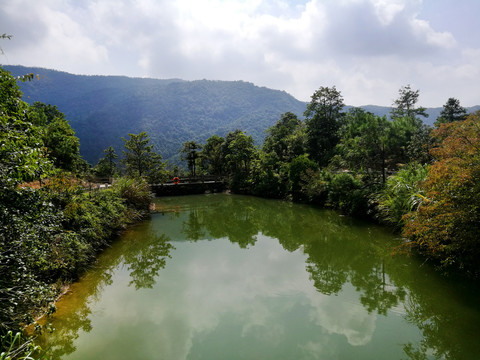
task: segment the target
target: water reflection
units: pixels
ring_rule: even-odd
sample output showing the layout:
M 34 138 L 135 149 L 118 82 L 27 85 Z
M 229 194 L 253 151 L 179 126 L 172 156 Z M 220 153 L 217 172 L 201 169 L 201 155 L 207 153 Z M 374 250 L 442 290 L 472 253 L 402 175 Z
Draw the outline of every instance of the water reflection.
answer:
M 255 244 L 256 237 L 259 232 L 277 239 L 287 251 L 296 251 L 300 246 L 307 255 L 306 268 L 316 289 L 324 295 L 338 294 L 347 283 L 353 285 L 358 294 L 360 302 L 369 313 L 373 312 L 384 316 L 393 308 L 405 314 L 405 319 L 419 328 L 424 337 L 417 343 L 407 342 L 403 347 L 405 356 L 412 359 L 436 358 L 440 359 L 475 358 L 480 352 L 478 341 L 465 341 L 480 330 L 480 317 L 477 306 L 467 299 L 475 298 L 472 294 L 479 294 L 478 284 L 467 282 L 463 289 L 436 274 L 425 265 L 421 266 L 413 259 L 392 258 L 392 241 L 386 241 L 380 230 L 357 222 L 351 219 L 339 217 L 334 213 L 288 203 L 282 203 L 282 211 L 278 211 L 278 203 L 268 201 L 260 206 L 251 205 L 259 199 L 226 197 L 213 208 L 208 207 L 196 209 L 197 226 L 207 232 L 202 237 L 226 237 L 242 247 Z M 470 307 L 465 316 L 463 303 L 452 309 L 449 301 L 442 301 L 445 295 L 458 297 Z M 440 290 L 441 285 L 448 282 L 448 289 Z M 419 286 L 419 276 L 423 279 L 423 284 Z M 217 216 L 225 213 L 225 218 Z M 356 229 L 352 235 L 352 226 Z M 240 234 L 237 229 L 244 229 Z M 442 305 L 447 308 L 438 309 Z M 475 321 L 467 317 L 473 316 Z
M 128 251 L 124 253 L 123 262 L 127 265 L 131 279 L 129 285 L 133 284 L 136 290 L 143 288 L 152 288 L 155 284 L 155 278 L 158 276 L 159 270 L 164 268 L 166 264 L 166 259 L 171 257 L 169 253 L 173 247 L 169 242 L 169 238 L 163 234 L 162 235 L 151 236 L 152 241 L 145 242 L 144 240 L 139 244 L 143 246 L 138 246 L 137 251 Z
M 240 196 L 213 195 L 158 200 L 163 213 L 153 215 L 152 220 L 132 229 L 99 259 L 99 266 L 73 287 L 55 316 L 56 331 L 45 341 L 52 343 L 53 358 L 63 358 L 71 352 L 74 358 L 126 358 L 163 358 L 167 359 L 224 358 L 330 358 L 354 359 L 389 358 L 434 359 L 470 359 L 480 353 L 480 345 L 474 338 L 480 329 L 480 319 L 476 298 L 478 286 L 472 283 L 448 282 L 414 259 L 392 257 L 391 250 L 397 241 L 382 229 L 312 207 Z
M 306 267 L 317 290 L 326 295 L 337 294 L 349 280 L 360 294 L 361 302 L 369 312 L 375 311 L 383 315 L 405 298 L 405 290 L 388 283 L 386 267 L 391 265 L 392 240 L 386 241 L 382 230 L 359 223 L 347 218 L 343 218 L 332 212 L 319 210 L 309 206 L 296 205 L 286 202 L 280 204 L 283 210 L 279 211 L 279 202 L 264 201 L 261 206 L 256 205 L 259 199 L 248 197 L 222 197 L 214 206 L 189 209 L 188 220 L 183 221 L 183 232 L 187 239 L 194 241 L 207 238 L 227 238 L 233 243 L 237 243 L 242 249 L 254 245 L 259 233 L 277 239 L 285 250 L 292 252 L 302 247 L 304 253 L 308 255 Z M 352 234 L 352 226 L 357 231 Z
M 129 286 L 134 285 L 135 289 L 152 288 L 155 283 L 155 278 L 160 270 L 165 267 L 166 259 L 170 257 L 170 251 L 174 248 L 167 236 L 154 234 L 150 231 L 145 231 L 145 223 L 128 231 L 124 236 L 124 241 L 116 243 L 101 255 L 97 265 L 93 268 L 78 282 L 73 284 L 57 306 L 51 334 L 46 333 L 41 337 L 39 342 L 44 349 L 48 349 L 48 356 L 52 359 L 60 359 L 76 351 L 75 341 L 81 332 L 87 333 L 92 330 L 92 311 L 89 304 L 97 302 L 107 287 L 113 285 L 115 274 L 115 270 L 120 266 L 126 267 L 130 276 Z

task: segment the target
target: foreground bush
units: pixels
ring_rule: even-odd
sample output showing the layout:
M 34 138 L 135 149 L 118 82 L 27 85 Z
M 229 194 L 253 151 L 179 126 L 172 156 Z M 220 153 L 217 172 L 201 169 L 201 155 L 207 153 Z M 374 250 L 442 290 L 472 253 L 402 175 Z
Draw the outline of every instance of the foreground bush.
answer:
M 404 234 L 418 250 L 427 257 L 438 262 L 445 268 L 456 269 L 474 276 L 480 276 L 480 264 L 478 260 L 480 256 L 480 119 L 480 112 L 469 116 L 467 120 L 442 125 L 434 132 L 439 144 L 431 153 L 437 161 L 430 167 L 427 177 L 422 187 L 425 192 L 425 200 L 417 210 L 407 218 Z
M 25 324 L 32 323 L 36 314 L 33 310 L 46 311 L 58 293 L 61 284 L 75 280 L 95 259 L 95 255 L 108 244 L 111 239 L 128 224 L 139 219 L 146 214 L 150 200 L 150 192 L 145 182 L 131 179 L 121 179 L 118 184 L 110 189 L 88 191 L 81 183 L 66 175 L 50 180 L 47 185 L 40 189 L 23 188 L 5 189 L 0 194 L 0 302 L 0 336 L 5 337 L 12 329 L 15 333 Z
M 151 195 L 149 186 L 145 179 L 141 178 L 135 178 L 125 177 L 117 180 L 114 184 L 113 190 L 122 198 L 126 200 L 127 204 L 135 209 L 142 211 L 148 210 L 150 203 L 152 195 Z

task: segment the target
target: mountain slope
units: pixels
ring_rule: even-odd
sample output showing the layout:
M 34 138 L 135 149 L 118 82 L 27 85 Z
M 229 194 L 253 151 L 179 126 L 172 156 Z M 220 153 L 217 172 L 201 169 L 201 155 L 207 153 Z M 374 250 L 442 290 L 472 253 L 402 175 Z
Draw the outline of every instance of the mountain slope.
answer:
M 202 142 L 215 133 L 223 136 L 228 132 L 238 128 L 253 136 L 257 145 L 261 144 L 267 128 L 271 126 L 279 119 L 281 114 L 290 111 L 301 117 L 305 109 L 305 103 L 299 101 L 285 92 L 258 87 L 250 83 L 239 81 L 184 81 L 175 79 L 163 80 L 107 76 L 80 76 L 52 70 L 14 66 L 4 66 L 15 76 L 31 73 L 38 74 L 40 79 L 20 84 L 25 100 L 30 103 L 38 101 L 57 106 L 67 117 L 81 142 L 81 152 L 85 159 L 94 165 L 103 154 L 103 150 L 112 144 L 119 153 L 123 147 L 122 137 L 127 138 L 129 133 L 137 133 L 147 131 L 158 152 L 166 159 L 176 157 L 184 141 L 191 140 Z
M 213 134 L 223 136 L 229 131 L 240 129 L 253 136 L 257 145 L 261 145 L 265 135 L 265 130 L 274 124 L 284 112 L 291 111 L 301 118 L 307 105 L 283 91 L 274 90 L 241 81 L 185 81 L 177 79 L 164 80 L 143 78 L 132 78 L 120 76 L 85 76 L 39 68 L 30 68 L 19 66 L 3 66 L 15 76 L 31 73 L 39 74 L 39 79 L 20 84 L 25 100 L 30 103 L 37 101 L 57 106 L 66 116 L 80 139 L 81 155 L 93 165 L 103 156 L 103 150 L 112 145 L 120 155 L 123 148 L 122 137 L 128 138 L 128 133 L 148 132 L 156 150 L 166 159 L 178 160 L 178 153 L 184 141 L 194 140 L 202 143 Z M 361 108 L 380 116 L 389 115 L 391 107 L 367 105 Z M 432 126 L 443 108 L 426 108 L 429 117 L 423 121 Z M 468 108 L 468 112 L 480 110 L 480 106 Z

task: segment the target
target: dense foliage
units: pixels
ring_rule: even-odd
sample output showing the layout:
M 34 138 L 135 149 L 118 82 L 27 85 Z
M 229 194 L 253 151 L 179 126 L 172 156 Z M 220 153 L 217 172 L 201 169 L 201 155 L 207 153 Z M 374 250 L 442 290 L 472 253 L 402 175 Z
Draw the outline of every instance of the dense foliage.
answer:
M 252 137 L 239 130 L 228 133 L 225 138 L 214 136 L 208 139 L 197 160 L 200 173 L 226 177 L 231 191 L 310 202 L 337 209 L 345 214 L 372 218 L 390 225 L 407 237 L 410 244 L 442 266 L 466 271 L 476 276 L 480 269 L 475 259 L 480 255 L 477 202 L 479 198 L 477 166 L 480 146 L 479 113 L 473 114 L 466 120 L 461 120 L 465 112 L 456 99 L 449 99 L 441 112 L 434 131 L 417 117 L 426 116 L 425 109 L 417 105 L 419 91 L 406 86 L 400 89 L 398 99 L 394 101 L 390 119 L 378 116 L 359 108 L 343 111 L 343 99 L 338 89 L 322 87 L 314 93 L 305 113 L 305 122 L 288 112 L 282 115 L 276 124 L 269 128 L 261 149 L 255 147 Z
M 288 112 L 301 116 L 307 108 L 305 102 L 297 100 L 285 92 L 255 86 L 250 83 L 239 81 L 184 81 L 177 79 L 164 80 L 113 76 L 85 76 L 38 68 L 29 68 L 18 66 L 4 66 L 15 76 L 31 73 L 38 74 L 39 80 L 19 84 L 27 102 L 38 102 L 55 105 L 65 114 L 81 143 L 80 152 L 89 163 L 94 164 L 104 155 L 103 150 L 110 145 L 119 151 L 123 146 L 122 137 L 127 138 L 129 133 L 137 134 L 144 131 L 148 133 L 156 151 L 166 160 L 180 162 L 179 152 L 183 143 L 192 140 L 203 144 L 210 136 L 217 135 L 225 137 L 228 132 L 240 129 L 252 136 L 258 146 L 262 143 L 265 129 L 271 127 L 282 114 Z M 363 106 L 364 110 L 381 116 L 390 114 L 391 107 Z M 431 126 L 443 108 L 439 107 L 425 110 L 431 115 L 426 119 Z M 470 113 L 475 109 L 467 109 Z
M 76 278 L 93 262 L 98 251 L 106 246 L 116 233 L 148 211 L 150 194 L 148 183 L 141 179 L 121 179 L 110 188 L 100 191 L 95 186 L 80 179 L 88 167 L 79 154 L 79 141 L 63 114 L 55 107 L 38 103 L 31 106 L 21 100 L 22 95 L 14 78 L 0 67 L 0 296 L 0 332 L 2 359 L 18 355 L 28 356 L 33 348 L 19 335 L 15 335 L 22 325 L 31 323 L 38 314 L 54 311 L 52 304 L 62 285 Z M 109 160 L 114 160 L 112 153 L 108 151 Z
M 7 67 L 15 76 L 27 73 L 39 74 L 40 80 L 21 84 L 21 89 L 29 101 L 56 105 L 61 111 L 65 113 L 81 143 L 81 154 L 88 162 L 95 164 L 103 155 L 103 150 L 111 144 L 116 150 L 123 147 L 122 137 L 127 138 L 129 133 L 137 134 L 147 132 L 156 151 L 162 155 L 164 159 L 180 162 L 178 152 L 185 141 L 205 142 L 207 138 L 215 134 L 222 136 L 238 128 L 243 130 L 253 137 L 257 144 L 263 140 L 264 130 L 273 124 L 281 114 L 290 110 L 300 116 L 305 109 L 305 103 L 294 98 L 285 92 L 256 86 L 250 83 L 241 81 L 184 81 L 177 79 L 166 80 L 107 76 L 80 76 L 45 69 L 10 66 Z
M 444 266 L 457 268 L 475 275 L 479 275 L 480 269 L 478 263 L 478 259 L 480 255 L 480 209 L 479 205 L 480 193 L 480 113 L 470 115 L 465 121 L 456 121 L 442 125 L 433 133 L 438 142 L 438 146 L 431 150 L 436 160 L 431 166 L 423 186 L 425 193 L 425 199 L 416 211 L 408 216 L 404 234 L 412 240 L 414 245 L 427 256 L 441 262 Z

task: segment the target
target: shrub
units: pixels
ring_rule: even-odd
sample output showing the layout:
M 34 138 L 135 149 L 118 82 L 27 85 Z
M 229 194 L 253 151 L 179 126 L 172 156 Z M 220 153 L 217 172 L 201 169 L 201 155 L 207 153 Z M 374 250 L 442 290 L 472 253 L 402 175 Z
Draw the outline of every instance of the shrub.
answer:
M 428 173 L 429 166 L 415 163 L 411 163 L 387 179 L 385 186 L 380 192 L 378 196 L 378 216 L 381 221 L 391 224 L 397 228 L 401 228 L 405 224 L 403 217 L 410 212 L 414 211 L 423 200 L 425 193 L 420 187 L 421 184 L 425 179 Z
M 106 246 L 118 230 L 123 229 L 125 225 L 140 217 L 148 207 L 150 200 L 149 188 L 145 182 L 132 179 L 121 179 L 113 189 L 89 191 L 72 178 L 62 175 L 50 181 L 48 186 L 40 189 L 6 189 L 0 193 L 0 300 L 0 336 L 4 336 L 11 329 L 19 330 L 21 324 L 33 322 L 32 311 L 47 308 L 57 294 L 55 283 L 59 284 L 77 278 L 94 259 L 94 255 L 101 249 Z
M 349 173 L 334 174 L 328 186 L 328 201 L 331 206 L 339 210 L 346 215 L 359 215 L 363 216 L 367 215 L 368 204 L 367 191 L 365 190 L 363 182 L 358 178 Z
M 307 169 L 302 177 L 302 191 L 305 195 L 309 202 L 321 205 L 325 205 L 328 197 L 328 186 L 331 181 L 333 174 L 328 171 L 324 169 L 320 171 L 316 171 L 309 169 Z
M 122 198 L 126 200 L 127 204 L 133 207 L 134 209 L 142 211 L 148 210 L 151 200 L 152 196 L 150 192 L 150 188 L 148 184 L 144 179 L 140 178 L 133 178 L 125 177 L 117 180 L 114 184 L 113 188 Z

